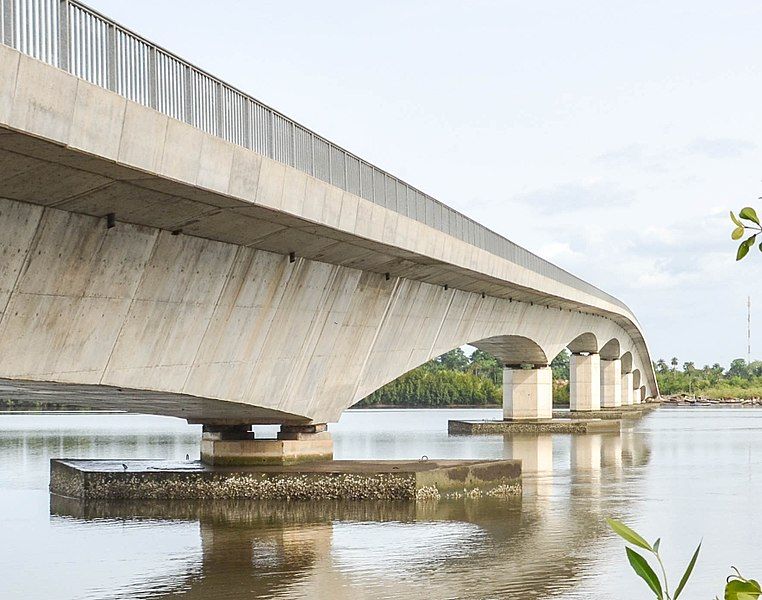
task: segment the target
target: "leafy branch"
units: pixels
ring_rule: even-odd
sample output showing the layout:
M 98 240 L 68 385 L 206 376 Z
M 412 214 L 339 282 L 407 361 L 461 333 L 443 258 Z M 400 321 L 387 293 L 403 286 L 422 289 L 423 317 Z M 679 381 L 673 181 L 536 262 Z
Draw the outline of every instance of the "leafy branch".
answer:
M 631 545 L 645 550 L 656 558 L 661 571 L 661 578 L 657 575 L 645 556 L 628 546 L 625 548 L 628 561 L 635 573 L 645 581 L 657 600 L 677 600 L 684 589 L 694 569 L 701 547 L 701 542 L 694 552 L 675 590 L 674 596 L 670 596 L 666 571 L 659 553 L 660 538 L 651 545 L 640 535 L 624 524 L 616 520 L 608 518 L 607 522 L 613 531 Z M 745 579 L 736 568 L 732 567 L 734 574 L 727 578 L 723 600 L 758 600 L 762 594 L 762 588 L 757 580 Z
M 675 590 L 674 596 L 670 596 L 667 575 L 659 551 L 661 539 L 657 539 L 652 546 L 644 538 L 623 523 L 609 518 L 607 522 L 614 532 L 630 544 L 647 551 L 655 557 L 661 570 L 662 578 L 658 576 L 649 563 L 646 557 L 630 547 L 626 547 L 626 554 L 629 562 L 635 573 L 643 579 L 655 595 L 657 600 L 678 600 L 693 570 L 702 544 L 700 542 Z
M 738 217 L 731 211 L 730 216 L 735 226 L 731 234 L 732 240 L 739 240 L 747 233 L 753 233 L 749 237 L 742 241 L 739 246 L 737 251 L 736 260 L 740 260 L 746 256 L 751 246 L 755 244 L 757 235 L 762 234 L 762 226 L 755 210 L 750 207 L 744 207 L 739 213 Z M 762 252 L 762 242 L 758 247 Z M 749 224 L 742 222 L 747 220 Z

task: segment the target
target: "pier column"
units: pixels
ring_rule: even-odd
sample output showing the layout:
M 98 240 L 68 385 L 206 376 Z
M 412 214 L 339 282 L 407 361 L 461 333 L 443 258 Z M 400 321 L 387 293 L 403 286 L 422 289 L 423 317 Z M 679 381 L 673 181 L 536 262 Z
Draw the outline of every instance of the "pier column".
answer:
M 597 353 L 584 354 L 571 354 L 570 359 L 570 411 L 595 411 L 600 410 L 601 404 L 600 400 L 601 384 L 600 378 L 601 374 L 600 357 Z
M 639 404 L 643 402 L 643 398 L 642 389 L 640 387 L 633 389 L 633 404 Z
M 552 419 L 552 372 L 550 367 L 539 367 L 527 369 L 506 366 L 503 371 L 503 407 L 505 420 L 527 420 Z
M 633 397 L 633 375 L 630 371 L 630 373 L 623 373 L 621 377 L 621 388 L 622 400 L 621 402 L 622 406 L 629 406 L 633 405 L 634 398 Z
M 621 360 L 617 359 L 601 359 L 600 362 L 601 367 L 600 372 L 600 402 L 602 408 L 614 408 L 622 406 L 622 389 Z
M 257 439 L 248 425 L 228 425 L 220 426 L 204 424 L 201 443 L 201 460 L 207 464 L 228 466 L 263 465 L 270 464 L 279 465 L 329 460 L 333 459 L 333 444 L 326 424 L 294 425 L 281 425 L 281 429 L 276 439 L 269 438 Z

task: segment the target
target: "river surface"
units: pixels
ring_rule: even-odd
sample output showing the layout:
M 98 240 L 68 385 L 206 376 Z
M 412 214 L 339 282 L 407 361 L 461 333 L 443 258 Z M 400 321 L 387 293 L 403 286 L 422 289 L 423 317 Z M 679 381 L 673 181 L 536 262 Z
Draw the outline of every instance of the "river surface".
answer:
M 700 539 L 704 546 L 693 578 L 682 598 L 710 598 L 719 593 L 732 564 L 748 576 L 762 577 L 762 409 L 661 409 L 615 434 L 448 437 L 448 418 L 499 418 L 498 410 L 349 410 L 333 428 L 336 459 L 521 458 L 524 462 L 524 496 L 510 501 L 479 499 L 420 504 L 239 502 L 104 504 L 87 506 L 49 496 L 47 489 L 49 457 L 197 459 L 200 429 L 171 418 L 108 414 L 0 414 L 0 597 L 4 599 L 155 599 L 302 598 L 306 599 L 483 598 L 645 599 L 651 597 L 627 565 L 622 543 L 608 531 L 603 518 L 615 515 L 652 540 L 660 536 L 668 570 L 676 580 Z

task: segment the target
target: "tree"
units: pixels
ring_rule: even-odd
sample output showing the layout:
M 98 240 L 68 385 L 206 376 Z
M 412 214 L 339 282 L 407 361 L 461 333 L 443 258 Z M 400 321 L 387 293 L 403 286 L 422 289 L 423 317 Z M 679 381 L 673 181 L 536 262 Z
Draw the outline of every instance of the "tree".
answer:
M 750 373 L 746 362 L 743 358 L 739 358 L 732 361 L 728 370 L 727 375 L 731 377 L 749 378 Z
M 670 362 L 670 363 L 672 367 L 672 371 L 675 371 L 677 367 L 679 362 L 677 357 L 673 357 Z
M 570 356 L 566 349 L 563 349 L 551 362 L 552 375 L 554 380 L 562 380 L 569 381 Z
M 469 359 L 460 347 L 443 354 L 435 360 L 445 369 L 457 371 L 465 371 L 469 364 Z
M 654 366 L 656 371 L 662 373 L 663 373 L 667 372 L 668 368 L 668 366 L 665 360 L 660 358 L 656 362 Z

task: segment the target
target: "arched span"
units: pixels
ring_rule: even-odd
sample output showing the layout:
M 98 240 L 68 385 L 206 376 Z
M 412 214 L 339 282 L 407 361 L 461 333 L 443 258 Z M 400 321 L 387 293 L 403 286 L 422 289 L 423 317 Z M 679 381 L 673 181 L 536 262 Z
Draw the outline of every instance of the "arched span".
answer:
M 598 353 L 598 342 L 596 336 L 592 333 L 588 332 L 580 335 L 569 343 L 567 346 L 570 351 L 575 354 L 584 353 Z
M 640 390 L 641 392 L 641 399 L 644 400 L 648 397 L 646 386 L 641 386 Z
M 622 354 L 621 359 L 621 370 L 622 374 L 631 373 L 633 368 L 633 355 L 629 351 Z
M 512 335 L 502 335 L 487 338 L 470 344 L 494 356 L 502 365 L 513 365 L 530 364 L 538 366 L 548 365 L 548 359 L 542 348 L 535 342 L 527 337 Z
M 621 351 L 619 339 L 613 338 L 602 346 L 599 353 L 601 359 L 606 360 L 612 360 L 619 359 Z
M 639 389 L 641 386 L 641 374 L 639 369 L 635 369 L 633 372 L 633 389 Z

